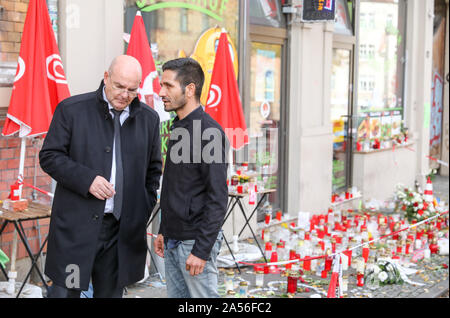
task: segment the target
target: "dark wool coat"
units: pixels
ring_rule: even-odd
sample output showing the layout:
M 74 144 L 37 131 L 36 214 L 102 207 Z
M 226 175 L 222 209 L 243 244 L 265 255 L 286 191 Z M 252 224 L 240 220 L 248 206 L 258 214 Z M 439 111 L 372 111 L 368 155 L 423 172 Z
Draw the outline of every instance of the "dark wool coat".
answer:
M 114 124 L 112 117 L 109 113 L 107 102 L 103 98 L 103 81 L 98 91 L 71 97 L 61 102 L 56 109 L 50 127 L 39 155 L 41 168 L 57 181 L 51 216 L 45 273 L 57 285 L 65 287 L 67 278 L 74 274 L 73 264 L 80 268 L 80 288 L 84 291 L 88 288 L 96 251 L 96 245 L 102 223 L 106 201 L 99 200 L 89 193 L 90 186 L 97 175 L 103 176 L 106 180 L 110 180 L 113 154 Z M 121 142 L 124 177 L 124 193 L 118 243 L 119 285 L 123 287 L 143 279 L 147 248 L 146 224 L 156 203 L 162 167 L 160 147 L 159 116 L 155 111 L 135 98 L 130 105 L 130 116 L 123 124 L 121 130 Z

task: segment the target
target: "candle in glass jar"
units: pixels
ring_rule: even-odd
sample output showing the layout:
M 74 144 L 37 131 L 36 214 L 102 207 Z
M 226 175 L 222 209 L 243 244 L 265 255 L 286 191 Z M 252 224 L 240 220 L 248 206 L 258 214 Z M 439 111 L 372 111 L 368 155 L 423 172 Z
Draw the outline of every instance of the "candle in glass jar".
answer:
M 265 214 L 265 224 L 268 225 L 270 223 L 272 215 L 271 216 L 271 212 L 267 211 Z
M 257 270 L 255 276 L 255 285 L 258 287 L 263 287 L 264 283 L 264 271 L 262 270 Z
M 439 250 L 439 247 L 437 243 L 437 239 L 435 237 L 432 242 L 429 246 L 430 253 L 433 254 L 437 254 Z
M 357 286 L 359 287 L 363 287 L 364 285 L 364 274 L 362 273 L 358 273 L 357 276 Z
M 308 258 L 311 256 L 306 256 L 304 261 L 303 262 L 303 269 L 306 271 L 311 271 L 311 260 Z
M 234 271 L 227 271 L 225 277 L 225 285 L 226 291 L 234 290 Z
M 329 248 L 327 251 L 327 256 L 325 260 L 325 271 L 330 271 L 332 267 L 333 258 L 329 255 L 331 255 L 331 251 Z
M 406 242 L 405 250 L 405 254 L 408 255 L 410 254 L 411 242 L 412 244 L 411 240 L 408 239 Z
M 287 293 L 291 294 L 295 294 L 297 290 L 299 274 L 297 273 L 299 272 L 291 271 L 288 274 L 288 280 L 287 289 Z
M 344 293 L 348 291 L 348 278 L 347 276 L 343 276 L 342 279 L 342 285 L 339 287 L 341 287 L 341 291 Z
M 364 259 L 365 262 L 367 262 L 370 252 L 370 249 L 368 245 L 367 244 L 363 246 L 362 251 L 362 255 Z M 366 242 L 365 239 L 364 242 Z
M 359 256 L 356 260 L 356 271 L 359 273 L 364 273 L 365 269 L 365 262 L 364 258 L 360 257 Z
M 265 255 L 266 259 L 270 259 L 270 258 L 272 254 L 272 244 L 269 240 L 267 243 L 266 241 L 265 250 Z
M 242 298 L 247 298 L 248 287 L 248 283 L 245 281 L 241 281 L 239 285 L 239 296 Z

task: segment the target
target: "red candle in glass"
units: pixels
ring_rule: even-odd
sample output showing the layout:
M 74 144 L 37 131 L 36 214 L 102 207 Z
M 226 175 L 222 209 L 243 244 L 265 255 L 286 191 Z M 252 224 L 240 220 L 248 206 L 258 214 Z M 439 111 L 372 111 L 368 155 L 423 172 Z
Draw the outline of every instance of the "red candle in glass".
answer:
M 438 244 L 432 243 L 434 244 L 430 244 L 429 247 L 431 254 L 437 254 L 439 249 L 439 248 Z
M 364 274 L 358 273 L 357 276 L 357 286 L 359 287 L 363 287 L 364 285 Z
M 277 211 L 276 214 L 276 219 L 279 221 L 281 221 L 282 216 L 282 212 L 281 211 Z
M 321 278 L 327 278 L 327 276 L 328 272 L 325 270 L 324 269 L 321 273 Z
M 325 261 L 325 271 L 330 271 L 332 267 L 332 257 L 327 257 Z
M 344 252 L 348 257 L 348 264 L 349 268 L 351 266 L 352 256 L 352 250 Z
M 305 259 L 303 262 L 303 269 L 306 271 L 310 271 L 311 269 L 311 260 L 309 259 Z
M 317 234 L 318 234 L 318 238 L 323 239 L 325 235 L 325 231 L 322 229 L 318 229 Z
M 366 263 L 367 263 L 367 262 L 369 255 L 370 251 L 368 247 L 364 247 L 362 250 L 362 255 Z
M 406 244 L 405 249 L 405 254 L 409 255 L 410 253 L 409 249 L 410 251 L 410 244 Z
M 322 251 L 324 251 L 325 246 L 325 242 L 323 241 L 319 241 L 319 243 L 321 247 Z
M 299 276 L 290 274 L 288 277 L 287 292 L 292 294 L 296 293 L 297 289 L 298 281 L 298 277 Z
M 289 255 L 289 259 L 291 260 L 295 259 L 296 255 L 296 251 L 294 250 L 290 250 Z
M 270 223 L 271 217 L 270 213 L 266 213 L 265 216 L 265 223 L 266 225 Z
M 275 251 L 273 252 L 272 252 L 270 261 L 271 263 L 278 262 L 278 255 L 276 251 Z

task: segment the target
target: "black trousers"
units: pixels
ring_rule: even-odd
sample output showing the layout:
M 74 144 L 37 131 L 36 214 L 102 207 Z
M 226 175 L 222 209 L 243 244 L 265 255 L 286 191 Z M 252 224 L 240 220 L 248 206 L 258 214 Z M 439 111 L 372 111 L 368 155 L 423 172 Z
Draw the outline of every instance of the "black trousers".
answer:
M 103 219 L 102 226 L 97 245 L 96 255 L 91 276 L 94 293 L 93 298 L 122 298 L 124 289 L 118 286 L 118 238 L 120 221 L 119 223 L 112 214 L 105 214 Z M 81 292 L 80 290 L 67 289 L 66 287 L 54 285 L 49 288 L 48 298 L 80 298 Z

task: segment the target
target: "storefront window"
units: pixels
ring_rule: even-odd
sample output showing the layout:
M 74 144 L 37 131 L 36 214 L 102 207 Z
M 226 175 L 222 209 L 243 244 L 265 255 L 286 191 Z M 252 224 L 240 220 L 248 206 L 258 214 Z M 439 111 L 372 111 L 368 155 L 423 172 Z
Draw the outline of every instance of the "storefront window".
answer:
M 335 33 L 352 36 L 354 34 L 352 24 L 352 14 L 353 10 L 352 5 L 352 1 L 342 0 L 338 0 L 336 3 L 336 14 L 335 23 L 334 30 L 335 28 Z
M 401 4 L 403 0 L 375 0 L 368 1 L 360 1 L 359 34 L 358 94 L 358 112 L 384 111 L 401 110 L 403 106 L 403 65 L 404 51 L 403 47 L 404 41 L 403 28 L 405 20 L 403 8 Z
M 282 45 L 257 42 L 252 42 L 251 51 L 251 75 L 250 79 L 251 85 L 250 119 L 248 126 L 250 138 L 250 147 L 249 151 L 250 159 L 250 169 L 257 172 L 260 185 L 264 190 L 275 189 L 279 189 L 280 177 L 279 157 L 280 137 L 279 133 L 281 114 L 281 99 Z M 270 204 L 274 209 L 279 208 L 281 203 L 279 199 L 280 194 L 278 191 L 269 195 L 266 204 Z
M 349 165 L 348 163 L 349 153 L 348 153 L 350 142 L 349 144 L 348 127 L 350 94 L 351 58 L 351 51 L 346 49 L 341 49 L 335 48 L 333 51 L 333 58 L 331 84 L 331 118 L 333 126 L 333 167 L 332 190 L 334 194 L 347 188 L 350 183 L 348 176 Z
M 200 1 L 170 0 L 163 1 L 149 0 L 136 1 L 132 0 L 125 0 L 125 33 L 130 34 L 137 11 L 141 11 L 155 62 L 159 71 L 162 64 L 169 60 L 185 56 L 192 57 L 200 63 L 205 72 L 206 80 L 201 101 L 205 106 L 215 57 L 216 41 L 219 37 L 221 29 L 225 28 L 229 34 L 233 49 L 233 56 L 237 66 L 239 9 L 239 0 Z
M 288 1 L 284 0 L 249 0 L 250 23 L 260 25 L 275 27 L 286 27 L 286 22 L 285 17 L 282 12 L 281 7 Z

